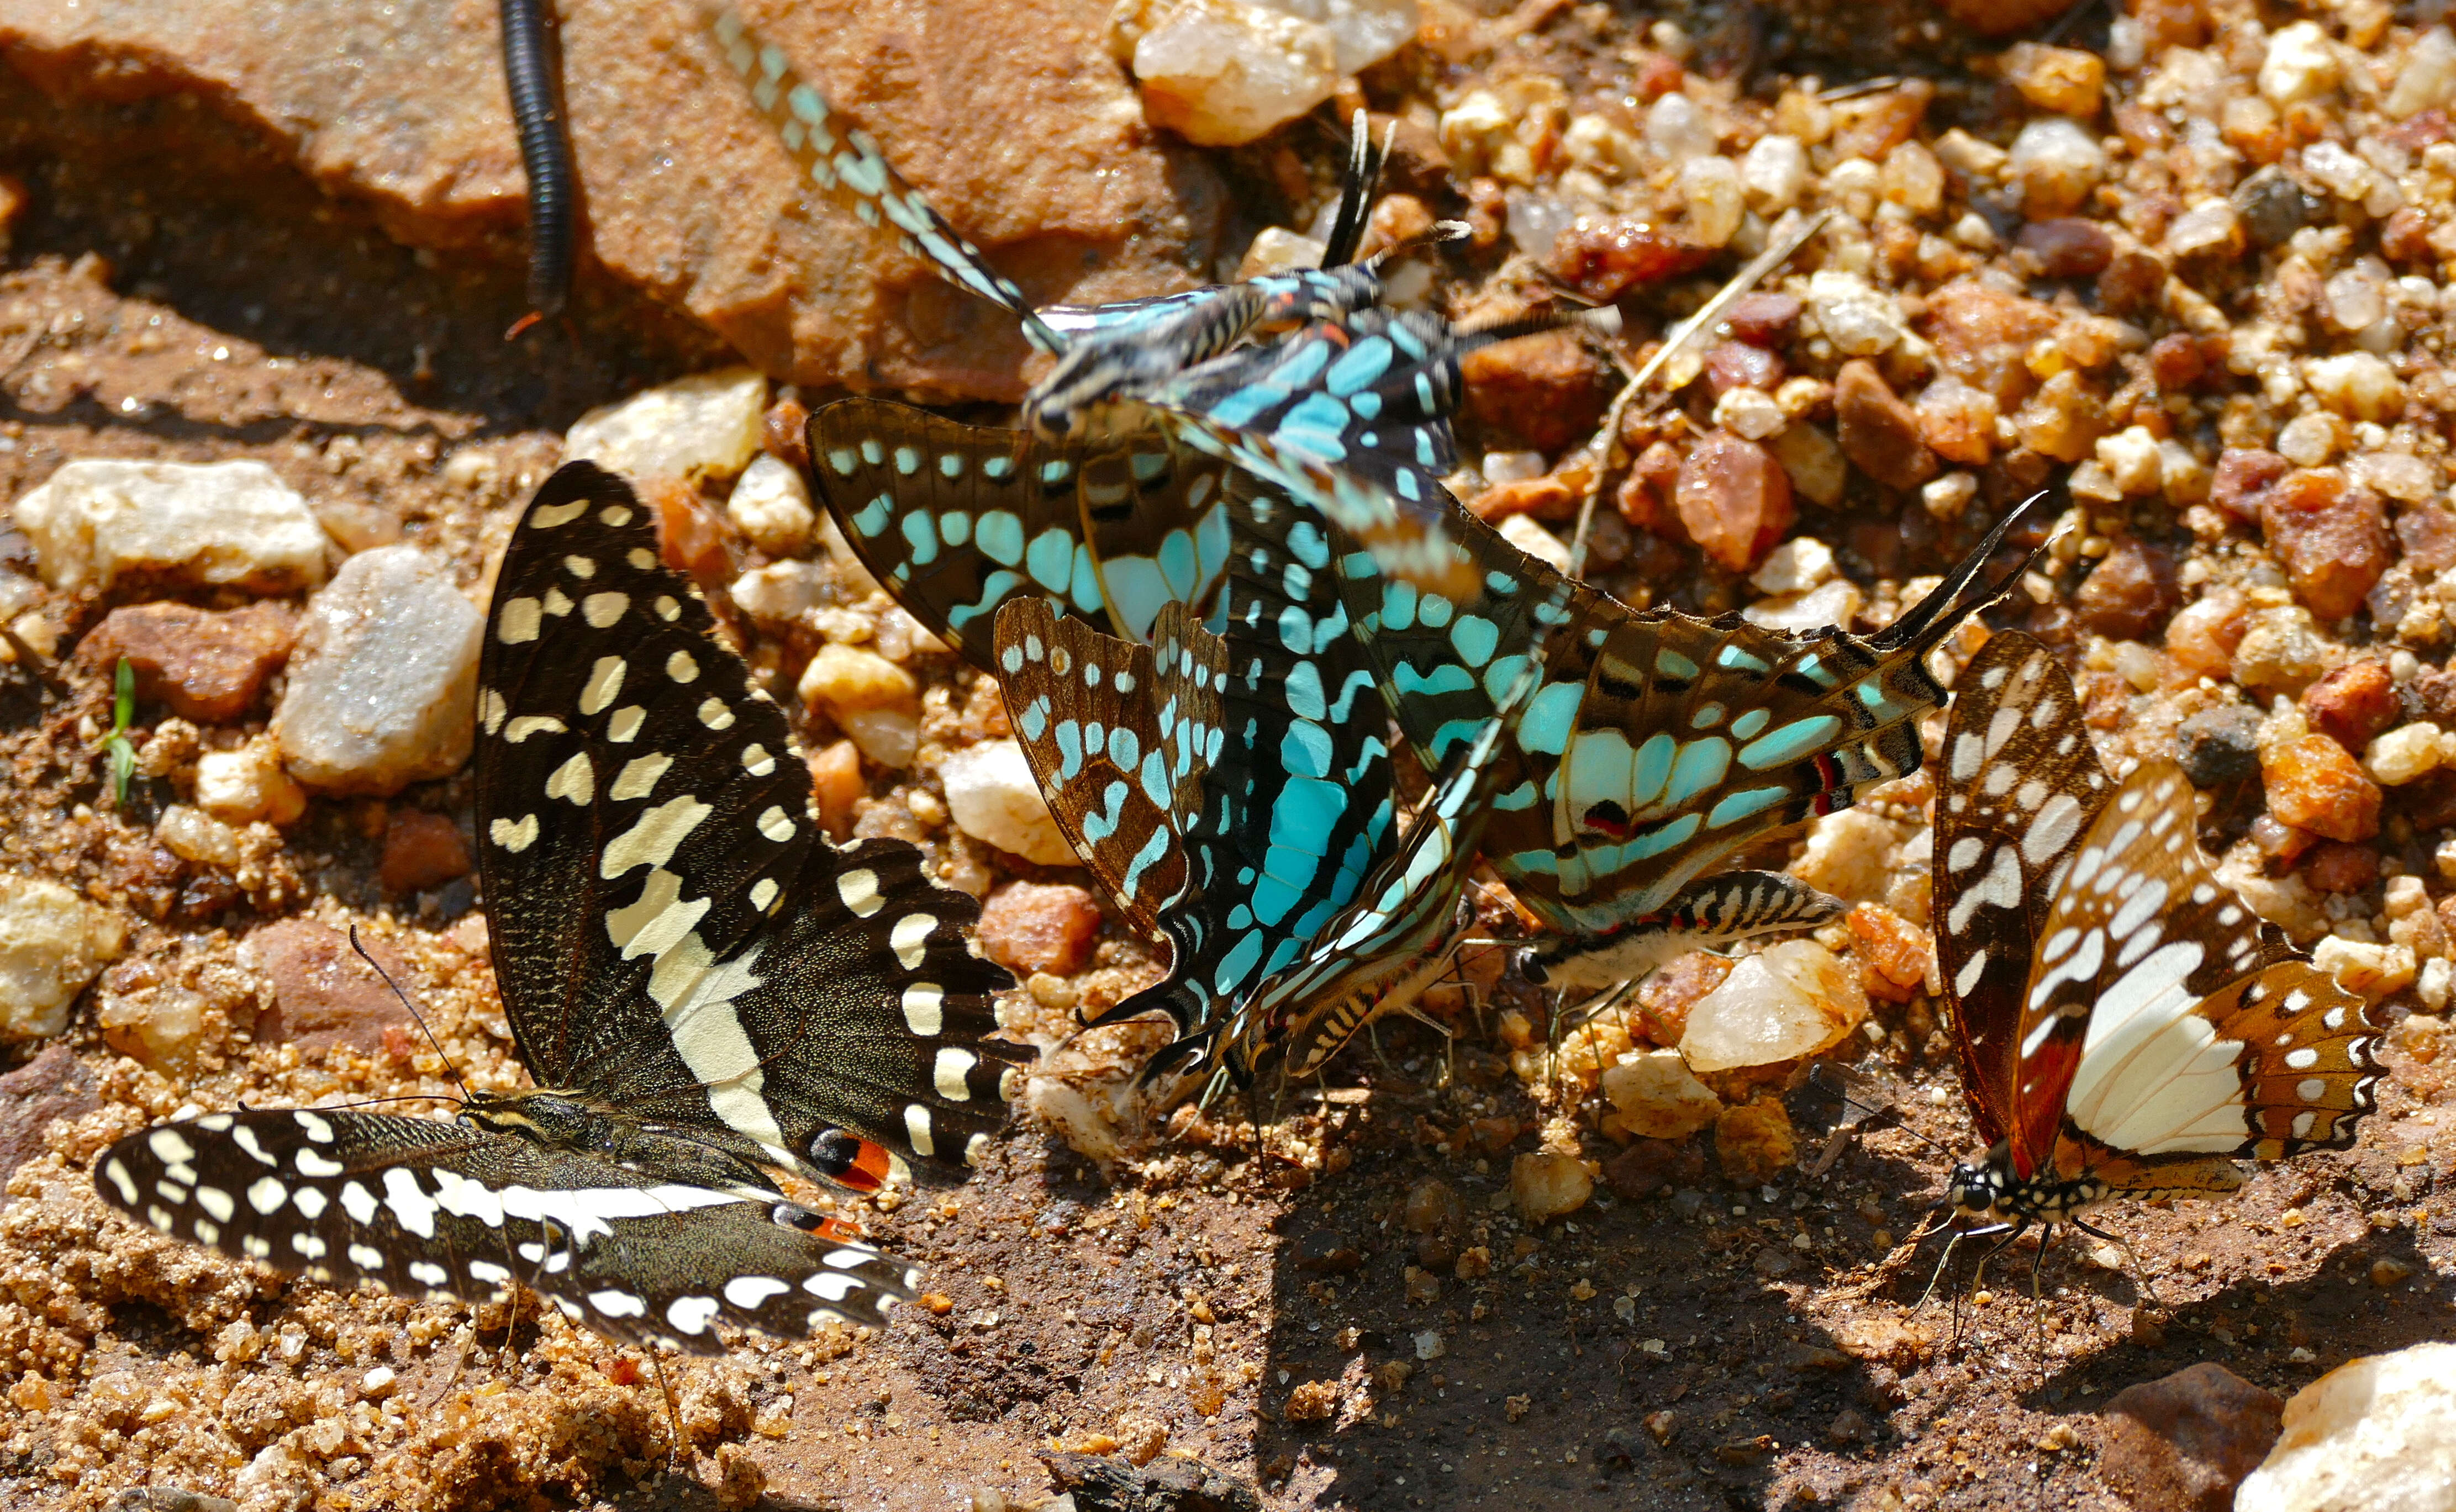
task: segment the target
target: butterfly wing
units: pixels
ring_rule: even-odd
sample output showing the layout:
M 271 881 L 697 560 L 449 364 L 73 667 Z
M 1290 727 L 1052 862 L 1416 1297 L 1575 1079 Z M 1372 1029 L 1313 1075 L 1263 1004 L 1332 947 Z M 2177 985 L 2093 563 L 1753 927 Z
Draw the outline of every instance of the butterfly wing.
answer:
M 2025 1180 L 2048 1165 L 2086 1030 L 2085 1019 L 2050 1027 L 2048 1039 L 2032 1046 L 2023 1025 L 2030 980 L 2057 882 L 2079 851 L 2113 788 L 2090 743 L 2072 683 L 2044 645 L 2018 631 L 1995 635 L 1964 669 L 1957 683 L 1935 788 L 1933 869 L 1937 890 L 1936 948 L 1947 1012 L 1961 1059 L 1964 1086 L 1982 1137 L 1989 1144 L 2010 1140 L 2015 1173 Z
M 1216 594 L 1226 551 L 1227 518 L 1220 499 L 1225 464 L 1181 449 L 1157 431 L 1133 433 L 1099 446 L 1039 441 L 1025 432 L 969 425 L 891 401 L 855 398 L 823 406 L 807 427 L 814 490 L 862 561 L 908 611 L 962 649 L 976 667 L 993 667 L 995 613 L 1011 598 L 1033 597 L 1134 640 L 1146 640 L 1160 605 L 1174 599 L 1207 606 Z
M 755 687 L 687 578 L 662 564 L 652 520 L 621 479 L 577 462 L 552 476 L 529 505 L 501 564 L 481 663 L 475 795 L 495 967 L 522 1055 L 540 1085 L 583 1091 L 645 1121 L 693 1129 L 753 1158 L 859 1185 L 875 1185 L 882 1159 L 843 1155 L 841 1130 L 902 1155 L 952 1166 L 1003 1122 L 1002 1078 L 1029 1052 L 997 1040 L 991 995 L 1012 980 L 968 949 L 978 904 L 924 877 L 920 852 L 899 842 L 870 841 L 841 851 L 821 837 L 810 810 L 811 779 L 781 708 Z
M 699 1354 L 722 1352 L 711 1320 L 800 1338 L 829 1319 L 883 1327 L 888 1299 L 912 1295 L 915 1274 L 776 1195 L 664 1181 L 570 1152 L 452 1124 L 338 1110 L 229 1112 L 155 1127 L 114 1143 L 96 1162 L 96 1189 L 109 1203 L 162 1232 L 330 1285 L 366 1282 L 398 1295 L 484 1301 L 515 1280 L 538 1290 L 568 1316 L 621 1342 L 662 1340 Z
M 2071 1063 L 2059 1108 L 2080 1134 L 2141 1167 L 2215 1155 L 2275 1158 L 2305 1149 L 2347 1147 L 2378 1074 L 2364 1002 L 2310 963 L 2210 873 L 2196 840 L 2196 791 L 2173 762 L 2144 763 L 2116 785 L 2052 895 L 2019 1026 L 2025 1063 L 2047 1055 Z M 2102 1158 L 2096 1173 L 2119 1189 L 2146 1181 Z
M 1042 600 L 1026 598 L 1010 602 L 998 614 L 996 665 L 1012 725 L 1062 832 L 1132 923 L 1146 933 L 1162 933 L 1191 883 L 1190 863 L 1181 825 L 1199 808 L 1203 770 L 1217 758 L 1220 740 L 1217 641 L 1196 630 L 1206 645 L 1182 645 L 1175 635 L 1158 650 L 1101 634 L 1076 619 L 1059 619 Z

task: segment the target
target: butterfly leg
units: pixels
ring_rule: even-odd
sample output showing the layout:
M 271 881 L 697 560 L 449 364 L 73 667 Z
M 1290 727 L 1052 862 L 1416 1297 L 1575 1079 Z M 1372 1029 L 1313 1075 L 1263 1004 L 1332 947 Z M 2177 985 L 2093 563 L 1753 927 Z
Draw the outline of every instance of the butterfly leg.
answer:
M 646 1345 L 646 1352 L 660 1387 L 669 1429 L 668 1470 L 675 1470 L 688 1461 L 675 1396 L 662 1363 L 662 1352 L 651 1342 Z
M 2156 1312 L 2164 1313 L 2167 1309 L 2155 1285 L 2154 1278 L 2141 1264 L 2136 1252 L 2127 1239 L 2118 1234 L 2098 1228 L 2077 1217 L 2070 1220 L 2075 1228 L 2083 1233 L 2115 1243 L 2122 1250 L 2127 1263 Z

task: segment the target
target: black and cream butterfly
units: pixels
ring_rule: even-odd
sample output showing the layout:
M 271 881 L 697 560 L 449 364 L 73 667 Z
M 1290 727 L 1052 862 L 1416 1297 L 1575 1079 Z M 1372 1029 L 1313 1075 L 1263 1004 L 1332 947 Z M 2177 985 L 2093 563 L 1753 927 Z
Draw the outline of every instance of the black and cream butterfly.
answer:
M 493 962 L 518 1046 L 538 1091 L 470 1093 L 455 1124 L 336 1109 L 219 1112 L 138 1133 L 103 1154 L 95 1176 L 106 1200 L 165 1232 L 334 1285 L 362 1279 L 399 1293 L 480 1299 L 517 1279 L 605 1337 L 715 1351 L 718 1320 L 796 1338 L 829 1318 L 875 1323 L 917 1277 L 841 1225 L 787 1200 L 768 1169 L 873 1191 L 908 1163 L 956 1171 L 997 1131 L 1023 1047 L 994 1040 L 993 994 L 1012 980 L 967 947 L 977 903 L 928 880 L 917 848 L 878 839 L 838 849 L 816 829 L 808 773 L 782 709 L 756 688 L 686 577 L 662 564 L 653 517 L 621 480 L 583 462 L 559 470 L 531 501 L 502 559 L 481 664 L 475 800 Z
M 1996 635 L 1962 672 L 1950 718 L 1934 810 L 1933 868 L 1938 961 L 1971 1111 L 1987 1152 L 1951 1173 L 1948 1196 L 1961 1216 L 1995 1225 L 2064 1222 L 2107 1197 L 2226 1192 L 2242 1183 L 2238 1158 L 2269 1160 L 2352 1145 L 2360 1118 L 2374 1106 L 2376 1030 L 2361 998 L 2334 982 L 2212 875 L 2197 845 L 2195 790 L 2172 761 L 2142 762 L 2118 780 L 2100 767 L 2069 677 L 2042 644 L 2015 631 Z

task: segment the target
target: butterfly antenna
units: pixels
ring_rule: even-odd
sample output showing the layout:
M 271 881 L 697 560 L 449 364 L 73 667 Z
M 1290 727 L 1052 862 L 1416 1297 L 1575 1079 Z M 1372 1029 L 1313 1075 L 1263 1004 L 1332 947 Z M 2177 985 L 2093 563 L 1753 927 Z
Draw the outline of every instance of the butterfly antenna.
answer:
M 2164 1313 L 2167 1309 L 2155 1286 L 2154 1278 L 2140 1261 L 2137 1253 L 2126 1237 L 2115 1232 L 2100 1229 L 2077 1216 L 2070 1220 L 2075 1228 L 2081 1232 L 2114 1243 L 2122 1250 L 2127 1264 L 2138 1277 L 2140 1286 L 2158 1312 Z
M 353 922 L 348 930 L 349 942 L 354 951 L 383 982 L 418 1024 L 461 1093 L 461 1100 L 465 1102 L 471 1094 L 471 1091 L 453 1060 L 440 1045 L 430 1027 L 403 990 L 391 977 L 359 940 L 357 926 Z

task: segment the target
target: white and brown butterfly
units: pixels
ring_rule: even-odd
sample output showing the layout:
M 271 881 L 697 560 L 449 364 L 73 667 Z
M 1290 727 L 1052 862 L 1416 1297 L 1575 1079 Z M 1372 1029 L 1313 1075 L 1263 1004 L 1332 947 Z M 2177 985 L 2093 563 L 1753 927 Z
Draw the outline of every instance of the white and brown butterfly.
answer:
M 1948 1195 L 1958 1216 L 2013 1227 L 2066 1221 L 2106 1197 L 2230 1192 L 2244 1180 L 2239 1159 L 2272 1160 L 2352 1144 L 2360 1117 L 2374 1106 L 2377 1030 L 2361 998 L 2339 985 L 2213 876 L 2196 840 L 2195 790 L 2172 761 L 2142 762 L 2121 778 L 2109 777 L 2092 747 L 2071 680 L 2043 644 L 2016 631 L 1996 635 L 1963 672 L 1950 717 L 1934 826 L 1937 955 L 1969 1103 L 1987 1153 L 1954 1169 Z

